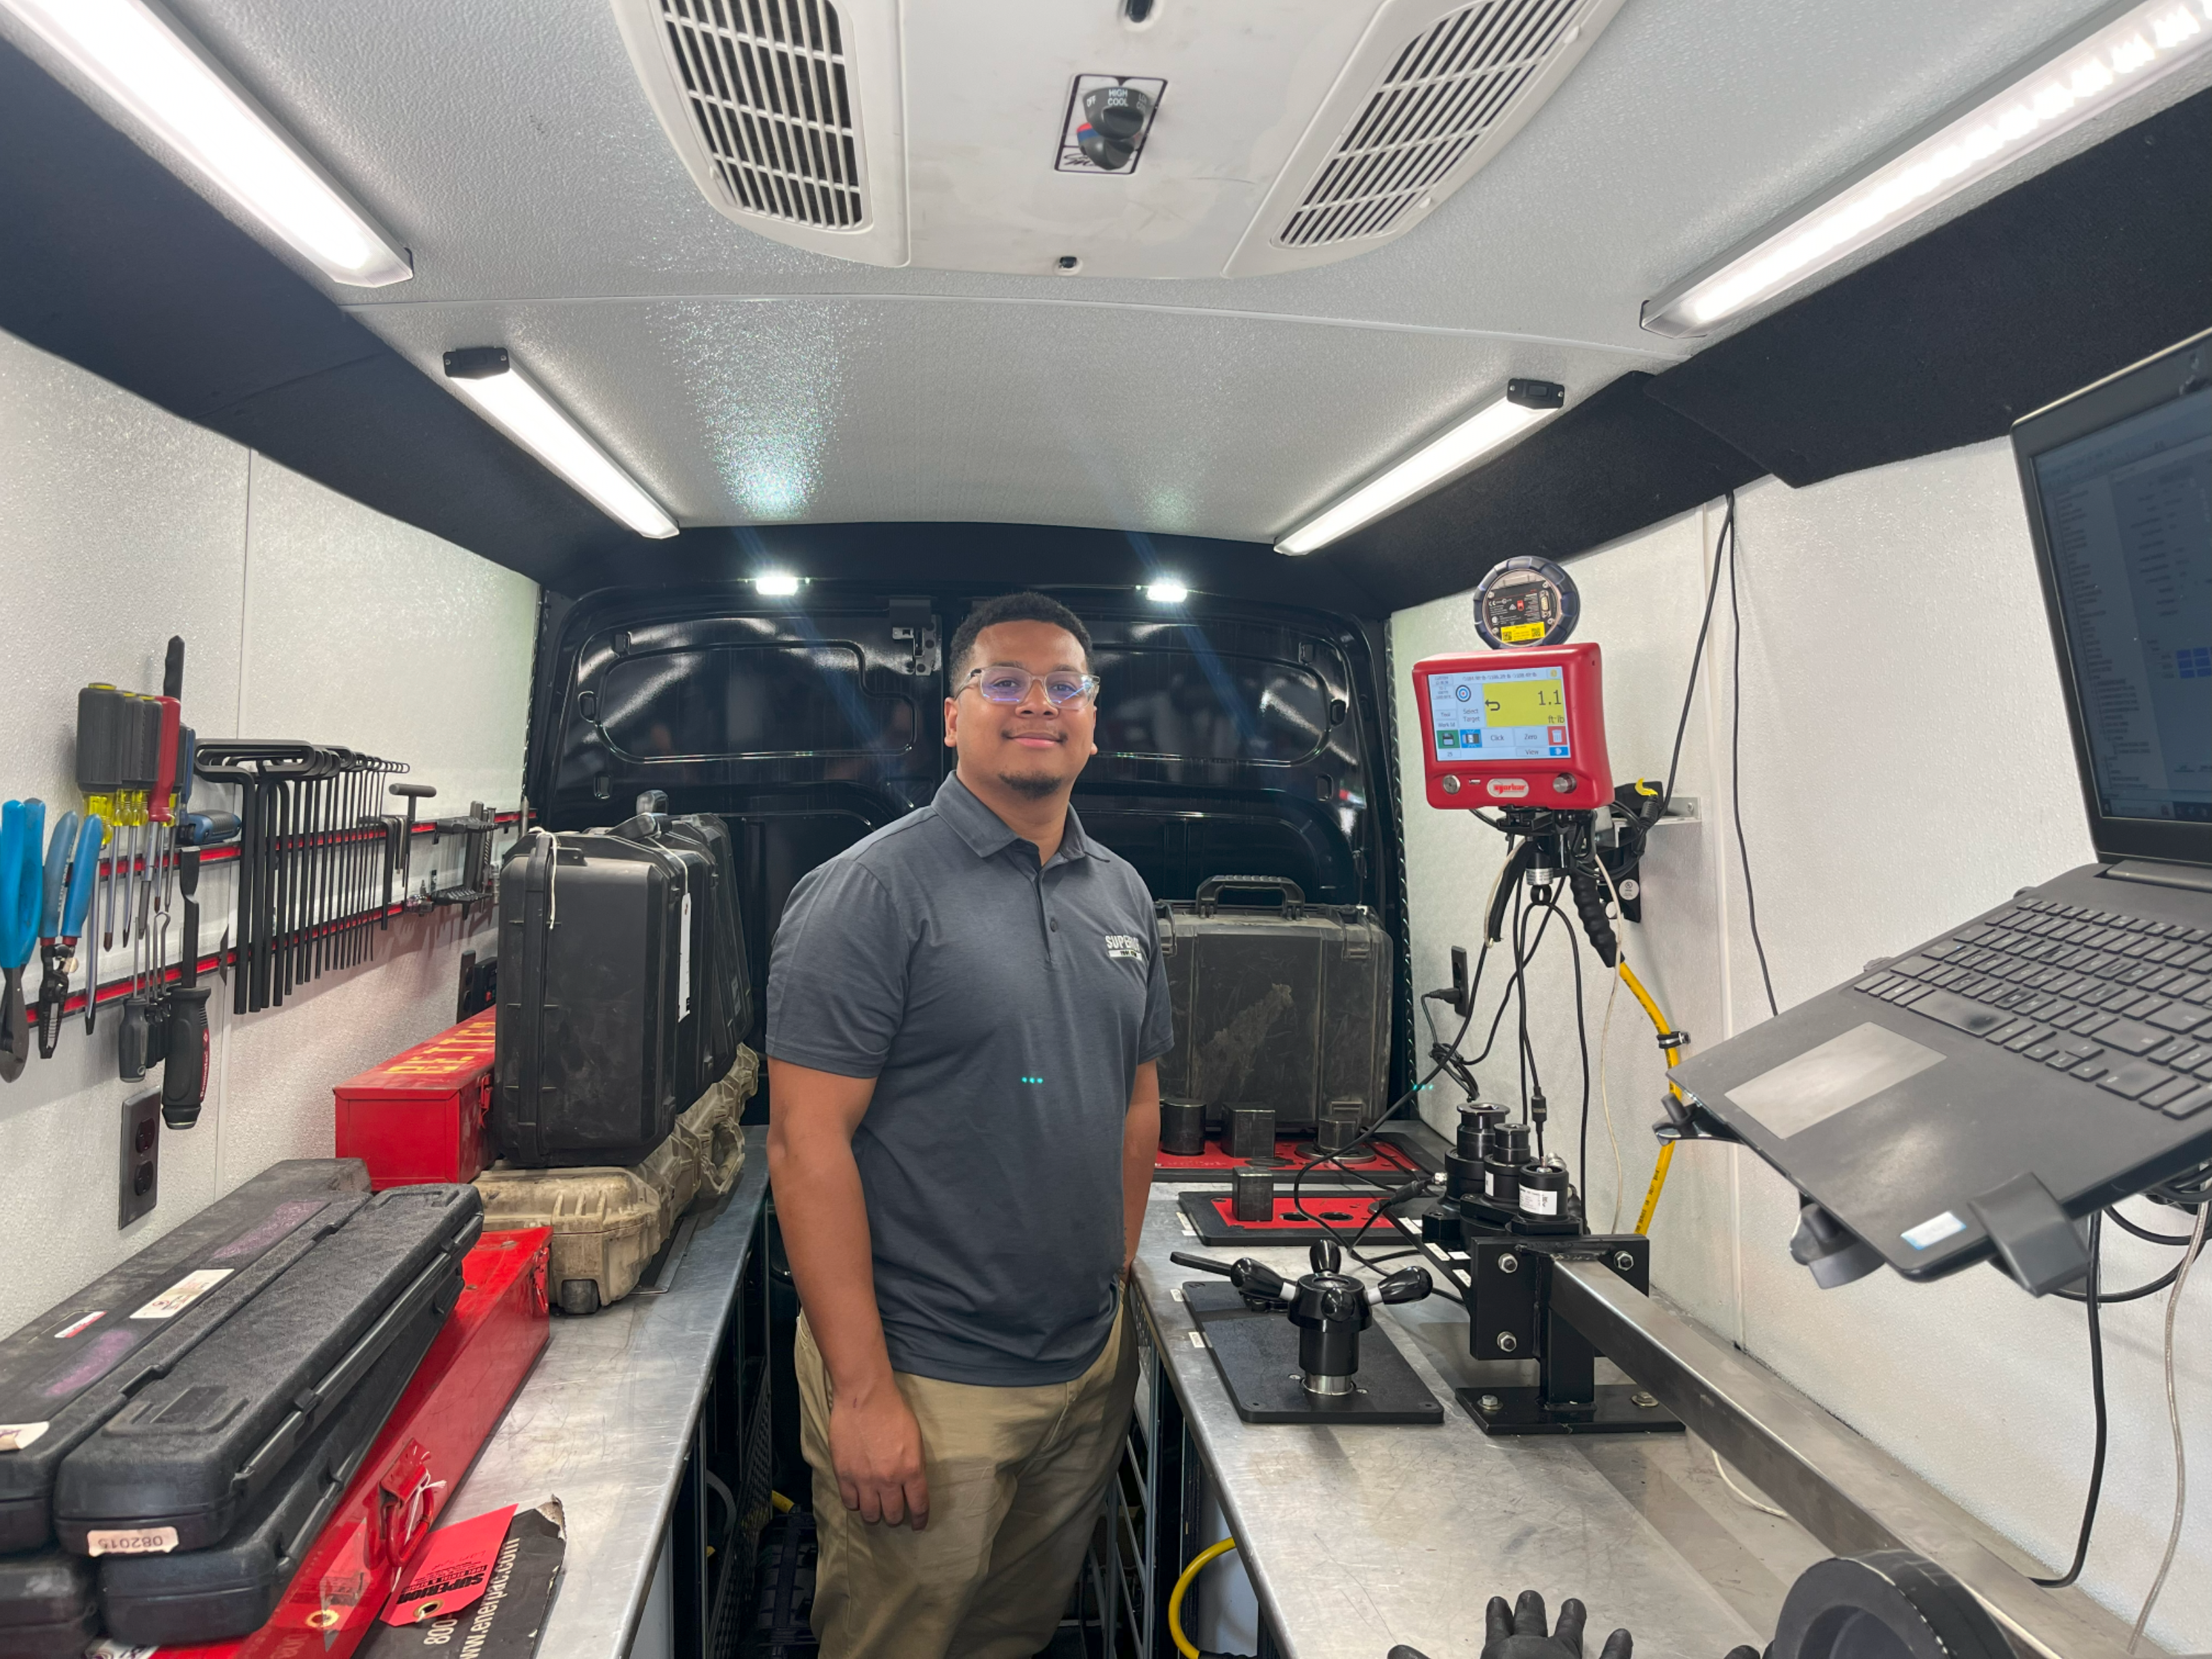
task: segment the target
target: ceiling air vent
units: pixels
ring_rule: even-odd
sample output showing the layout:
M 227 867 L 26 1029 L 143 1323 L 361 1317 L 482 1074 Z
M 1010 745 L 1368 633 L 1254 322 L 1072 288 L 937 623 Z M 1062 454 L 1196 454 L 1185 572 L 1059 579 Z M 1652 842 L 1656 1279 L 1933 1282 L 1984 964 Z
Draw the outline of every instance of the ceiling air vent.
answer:
M 607 0 L 652 111 L 704 201 L 729 220 L 775 242 L 878 266 L 1108 278 L 1216 278 L 1296 270 L 1352 258 L 1412 233 L 1528 124 L 1589 51 L 1625 0 L 1218 0 L 1140 7 L 1123 0 Z M 1066 167 L 1070 112 L 1091 90 L 1115 85 L 1145 88 L 1152 102 L 1139 167 Z
M 837 11 L 827 0 L 658 0 L 694 123 L 718 176 L 737 205 L 753 213 L 826 228 L 853 229 L 867 217 L 847 54 Z
M 1340 138 L 1277 240 L 1286 247 L 1310 247 L 1387 234 L 1403 212 L 1432 190 L 1498 128 L 1519 96 L 1559 50 L 1583 8 L 1578 0 L 1479 0 L 1444 15 L 1410 41 Z

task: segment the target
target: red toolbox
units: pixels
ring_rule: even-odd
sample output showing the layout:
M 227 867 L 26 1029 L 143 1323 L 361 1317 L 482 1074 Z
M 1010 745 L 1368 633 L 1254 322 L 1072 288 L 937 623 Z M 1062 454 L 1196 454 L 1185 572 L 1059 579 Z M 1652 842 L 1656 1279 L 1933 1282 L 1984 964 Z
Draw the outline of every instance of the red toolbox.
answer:
M 489 1108 L 496 1010 L 488 1009 L 334 1088 L 337 1157 L 363 1159 L 375 1191 L 398 1185 L 472 1182 L 484 1165 L 483 1127 Z
M 550 1229 L 485 1233 L 465 1260 L 462 1296 L 267 1624 L 252 1635 L 230 1642 L 152 1650 L 170 1659 L 348 1659 L 368 1632 L 408 1561 L 425 1540 L 533 1364 L 549 1334 L 546 1277 Z

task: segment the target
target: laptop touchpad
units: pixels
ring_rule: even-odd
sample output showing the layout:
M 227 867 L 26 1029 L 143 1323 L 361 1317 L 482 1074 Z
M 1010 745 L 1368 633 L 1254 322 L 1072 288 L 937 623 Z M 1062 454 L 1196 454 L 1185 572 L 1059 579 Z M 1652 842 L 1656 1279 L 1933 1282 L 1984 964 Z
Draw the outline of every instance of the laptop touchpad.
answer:
M 1750 1113 L 1778 1137 L 1789 1138 L 1941 1062 L 1945 1055 L 1893 1031 L 1868 1022 L 1726 1091 L 1729 1100 Z

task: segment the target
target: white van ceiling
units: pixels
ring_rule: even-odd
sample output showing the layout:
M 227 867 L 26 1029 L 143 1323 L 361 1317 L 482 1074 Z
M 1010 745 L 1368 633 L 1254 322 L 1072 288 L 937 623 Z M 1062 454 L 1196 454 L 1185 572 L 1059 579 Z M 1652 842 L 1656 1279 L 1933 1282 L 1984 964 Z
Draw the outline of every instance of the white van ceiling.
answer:
M 413 252 L 414 280 L 374 294 L 325 290 L 430 376 L 449 348 L 503 343 L 687 525 L 890 520 L 1026 521 L 1267 541 L 1515 375 L 1563 381 L 1570 404 L 1631 369 L 1659 370 L 1688 351 L 1638 329 L 1639 304 L 2094 9 L 2069 0 L 1629 0 L 1524 130 L 1409 234 L 1344 263 L 1278 275 L 1166 281 L 973 274 L 859 264 L 778 244 L 732 222 L 702 198 L 642 93 L 607 0 L 170 0 L 172 9 Z

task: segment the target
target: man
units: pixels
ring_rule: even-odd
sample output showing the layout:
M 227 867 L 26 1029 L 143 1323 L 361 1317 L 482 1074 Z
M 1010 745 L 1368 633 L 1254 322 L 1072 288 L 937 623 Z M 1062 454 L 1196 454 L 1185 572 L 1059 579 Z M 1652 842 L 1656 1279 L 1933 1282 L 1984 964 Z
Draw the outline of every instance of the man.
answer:
M 1127 1433 L 1136 1363 L 1121 1288 L 1139 1236 L 1159 1133 L 1157 1058 L 1171 1046 L 1169 1005 L 1149 894 L 1133 869 L 1085 835 L 1068 798 L 1095 745 L 1096 689 L 1085 625 L 1054 599 L 1021 592 L 977 605 L 952 638 L 944 730 L 957 763 L 933 802 L 811 872 L 793 891 L 775 941 L 768 999 L 771 1172 L 780 1225 L 804 1307 L 795 1354 L 820 1547 L 813 1621 L 827 1659 L 1029 1659 L 1051 1642 Z

